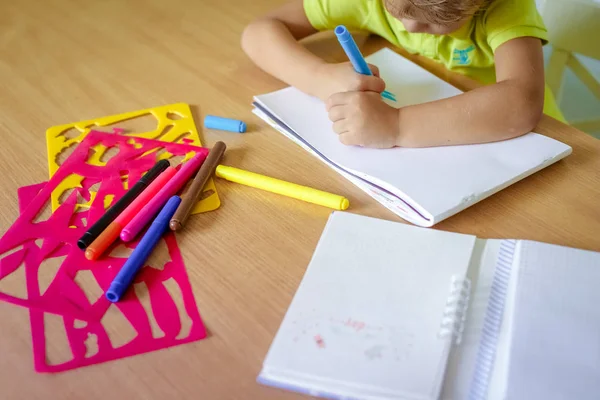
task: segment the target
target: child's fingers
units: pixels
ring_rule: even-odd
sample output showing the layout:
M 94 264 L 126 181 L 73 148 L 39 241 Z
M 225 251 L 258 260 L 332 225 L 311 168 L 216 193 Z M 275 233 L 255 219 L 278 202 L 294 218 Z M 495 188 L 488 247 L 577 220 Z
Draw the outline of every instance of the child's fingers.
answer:
M 341 143 L 348 146 L 356 146 L 360 145 L 360 144 L 353 135 L 348 132 L 339 135 L 338 138 Z
M 372 64 L 368 64 L 369 67 L 374 76 L 379 77 L 380 77 L 380 72 L 378 67 Z
M 369 91 L 380 93 L 385 90 L 385 82 L 381 78 L 374 76 L 361 75 L 357 74 L 354 81 L 347 90 L 350 91 L 360 91 L 364 92 Z
M 346 114 L 343 106 L 336 106 L 329 109 L 329 118 L 332 122 L 336 122 L 346 118 Z
M 343 93 L 338 93 L 331 95 L 328 99 L 326 104 L 326 108 L 328 112 L 334 107 L 343 105 L 347 104 L 348 99 L 349 97 L 349 93 L 347 92 L 341 92 Z
M 349 128 L 347 119 L 343 119 L 338 121 L 333 124 L 333 131 L 339 135 L 349 132 Z

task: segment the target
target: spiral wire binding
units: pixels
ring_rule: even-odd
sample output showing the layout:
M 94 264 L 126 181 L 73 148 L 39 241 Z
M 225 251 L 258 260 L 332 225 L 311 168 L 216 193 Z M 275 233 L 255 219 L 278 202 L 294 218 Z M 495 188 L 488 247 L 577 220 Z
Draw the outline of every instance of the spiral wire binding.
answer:
M 450 293 L 447 300 L 443 315 L 438 337 L 443 338 L 452 338 L 457 346 L 461 343 L 470 302 L 471 290 L 471 283 L 470 279 L 463 277 L 453 276 L 450 285 Z
M 473 378 L 468 398 L 470 400 L 486 400 L 494 366 L 506 299 L 508 292 L 512 269 L 512 264 L 517 248 L 517 241 L 513 240 L 503 240 L 501 244 L 495 270 L 482 333 L 482 337 L 479 346 Z

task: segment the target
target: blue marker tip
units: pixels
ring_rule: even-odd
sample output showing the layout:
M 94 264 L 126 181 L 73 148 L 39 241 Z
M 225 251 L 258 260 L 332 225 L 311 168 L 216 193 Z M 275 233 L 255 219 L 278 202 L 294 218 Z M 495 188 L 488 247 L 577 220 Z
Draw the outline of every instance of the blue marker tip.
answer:
M 164 206 L 147 231 L 137 246 L 116 276 L 110 285 L 105 295 L 108 300 L 114 303 L 119 301 L 132 282 L 136 274 L 143 265 L 161 238 L 167 230 L 171 219 L 181 202 L 180 196 L 172 196 Z

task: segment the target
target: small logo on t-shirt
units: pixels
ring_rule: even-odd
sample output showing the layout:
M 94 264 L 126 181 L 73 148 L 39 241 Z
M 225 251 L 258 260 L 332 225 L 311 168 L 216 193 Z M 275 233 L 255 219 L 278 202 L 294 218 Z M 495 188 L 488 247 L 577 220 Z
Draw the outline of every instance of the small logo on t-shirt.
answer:
M 454 61 L 459 65 L 469 65 L 471 62 L 472 53 L 475 49 L 476 48 L 472 45 L 467 48 L 463 50 L 455 49 L 453 51 L 453 61 Z

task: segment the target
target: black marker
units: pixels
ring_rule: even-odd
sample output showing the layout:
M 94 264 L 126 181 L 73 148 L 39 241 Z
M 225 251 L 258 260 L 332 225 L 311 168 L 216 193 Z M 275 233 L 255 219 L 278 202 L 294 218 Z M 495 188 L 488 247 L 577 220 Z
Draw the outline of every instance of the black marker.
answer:
M 149 184 L 153 181 L 165 170 L 170 166 L 169 160 L 161 160 L 150 169 L 118 202 L 108 209 L 106 213 L 79 239 L 77 243 L 79 248 L 84 250 L 105 230 L 107 226 L 117 218 L 123 211 L 130 204 L 144 191 Z

